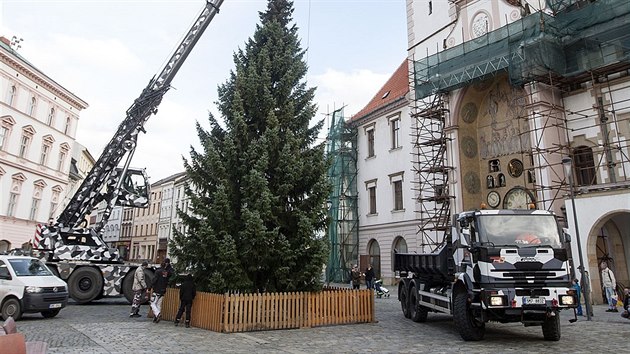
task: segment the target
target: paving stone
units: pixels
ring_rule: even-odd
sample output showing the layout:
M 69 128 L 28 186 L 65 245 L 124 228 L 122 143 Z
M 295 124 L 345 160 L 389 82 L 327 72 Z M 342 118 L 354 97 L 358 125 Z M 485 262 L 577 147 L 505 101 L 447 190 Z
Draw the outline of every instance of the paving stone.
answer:
M 198 353 L 215 352 L 246 353 L 410 353 L 414 352 L 453 353 L 459 352 L 474 353 L 500 352 L 505 353 L 560 352 L 627 352 L 627 337 L 630 332 L 630 321 L 620 317 L 618 313 L 606 313 L 606 306 L 601 305 L 595 306 L 593 321 L 588 322 L 583 316 L 575 323 L 568 323 L 573 314 L 566 311 L 562 313 L 562 339 L 558 342 L 544 342 L 541 327 L 525 327 L 520 324 L 488 323 L 485 339 L 479 342 L 463 342 L 453 325 L 451 316 L 431 313 L 426 323 L 416 323 L 402 316 L 399 303 L 394 294 L 389 299 L 375 299 L 377 323 L 283 330 L 225 334 L 195 328 L 175 327 L 172 322 L 165 321 L 155 324 L 148 317 L 128 318 L 129 306 L 124 299 L 103 299 L 87 305 L 77 305 L 72 303 L 55 318 L 45 319 L 38 314 L 27 314 L 17 323 L 19 331 L 25 334 L 28 340 L 44 341 L 49 344 L 48 354 L 96 353 Z M 146 314 L 148 307 L 143 305 L 141 313 Z

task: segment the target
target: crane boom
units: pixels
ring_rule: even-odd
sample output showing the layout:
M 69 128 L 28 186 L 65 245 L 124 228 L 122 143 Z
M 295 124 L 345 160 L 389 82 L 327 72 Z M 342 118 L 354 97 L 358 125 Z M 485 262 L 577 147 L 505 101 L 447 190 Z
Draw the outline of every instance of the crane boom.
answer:
M 144 170 L 133 169 L 129 166 L 136 148 L 138 133 L 145 132 L 144 127 L 147 120 L 155 113 L 176 74 L 218 11 L 224 0 L 206 0 L 205 6 L 158 75 L 154 76 L 126 112 L 126 116 L 92 168 L 68 204 L 55 221 L 42 227 L 41 234 L 42 240 L 35 248 L 47 252 L 49 262 L 70 261 L 89 261 L 96 265 L 101 263 L 114 264 L 121 262 L 118 250 L 109 248 L 100 235 L 100 231 L 107 221 L 115 205 L 142 207 L 148 206 L 149 187 L 147 177 Z M 83 225 L 87 216 L 103 201 L 107 202 L 102 217 L 97 224 L 88 228 Z M 69 274 L 69 264 L 64 264 L 66 271 L 62 276 Z M 111 283 L 115 288 L 120 277 Z M 125 159 L 122 168 L 118 165 Z
M 102 200 L 109 202 L 100 226 L 109 216 L 120 191 L 118 189 L 127 171 L 128 162 L 122 171 L 117 171 L 117 167 L 125 155 L 130 159 L 135 150 L 138 133 L 144 130 L 144 125 L 151 115 L 155 113 L 164 95 L 169 88 L 171 82 L 195 45 L 218 11 L 224 0 L 207 0 L 205 6 L 179 45 L 158 75 L 154 77 L 126 112 L 126 117 L 119 126 L 114 136 L 106 146 L 97 161 L 67 205 L 57 219 L 57 223 L 63 227 L 76 228 L 93 210 Z M 128 201 L 130 205 L 142 204 L 144 200 L 138 202 Z M 109 185 L 108 191 L 103 194 L 102 189 Z M 111 183 L 114 179 L 118 183 Z

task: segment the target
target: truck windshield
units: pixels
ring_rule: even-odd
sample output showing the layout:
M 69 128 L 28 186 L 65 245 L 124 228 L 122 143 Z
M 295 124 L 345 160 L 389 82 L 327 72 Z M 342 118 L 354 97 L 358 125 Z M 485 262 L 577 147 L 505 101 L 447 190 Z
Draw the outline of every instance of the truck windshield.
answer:
M 478 227 L 479 241 L 491 243 L 495 245 L 505 245 L 522 247 L 537 246 L 550 246 L 554 248 L 560 248 L 561 244 L 559 234 L 559 230 L 554 216 L 550 215 L 481 215 L 478 220 Z
M 53 275 L 50 271 L 42 262 L 37 259 L 9 259 L 9 262 L 17 276 L 48 276 Z

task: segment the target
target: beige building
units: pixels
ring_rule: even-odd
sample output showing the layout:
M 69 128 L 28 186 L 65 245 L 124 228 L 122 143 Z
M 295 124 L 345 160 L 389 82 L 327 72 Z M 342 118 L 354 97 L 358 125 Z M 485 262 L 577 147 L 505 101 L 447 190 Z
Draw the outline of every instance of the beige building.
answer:
M 37 223 L 43 223 L 58 213 L 65 197 L 69 191 L 69 175 L 80 111 L 88 107 L 87 103 L 38 69 L 17 53 L 8 39 L 0 36 L 0 251 L 18 247 L 32 240 Z
M 157 255 L 158 225 L 160 214 L 160 209 L 162 194 L 162 186 L 154 182 L 151 186 L 149 198 L 149 207 L 145 208 L 134 208 L 133 223 L 131 241 L 131 251 L 129 259 L 138 261 L 145 260 L 152 262 L 157 262 Z

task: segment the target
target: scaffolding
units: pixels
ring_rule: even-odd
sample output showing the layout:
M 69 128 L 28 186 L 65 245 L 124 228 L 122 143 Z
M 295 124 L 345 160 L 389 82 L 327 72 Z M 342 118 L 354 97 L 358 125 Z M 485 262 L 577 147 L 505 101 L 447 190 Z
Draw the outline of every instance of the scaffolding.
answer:
M 450 232 L 451 218 L 451 200 L 455 198 L 451 193 L 452 189 L 449 183 L 449 175 L 454 167 L 448 166 L 447 151 L 447 144 L 449 140 L 444 129 L 449 112 L 442 94 L 436 94 L 416 100 L 411 112 L 416 124 L 413 135 L 413 147 L 414 169 L 417 176 L 415 186 L 417 213 L 419 221 L 420 246 L 423 253 L 434 253 L 443 245 L 442 234 Z
M 630 118 L 630 98 L 622 94 L 630 88 L 630 1 L 624 0 L 576 1 L 549 1 L 553 14 L 539 11 L 482 36 L 430 56 L 412 61 L 410 76 L 415 95 L 411 109 L 415 120 L 414 139 L 414 164 L 416 168 L 421 242 L 422 252 L 434 251 L 441 246 L 450 234 L 453 192 L 449 186 L 449 175 L 453 176 L 453 167 L 448 165 L 447 151 L 450 141 L 444 129 L 449 127 L 448 97 L 451 91 L 479 83 L 498 75 L 507 75 L 511 85 L 522 89 L 523 110 L 515 119 L 526 123 L 528 130 L 518 133 L 531 140 L 531 144 L 520 146 L 521 161 L 528 161 L 533 169 L 526 174 L 534 188 L 538 207 L 550 210 L 558 207 L 557 200 L 565 197 L 569 187 L 560 164 L 562 157 L 569 156 L 582 164 L 574 167 L 579 193 L 618 188 L 630 188 L 629 134 L 623 134 Z M 576 91 L 594 88 L 599 92 L 595 106 L 577 108 L 565 101 Z M 601 131 L 601 141 L 584 153 L 574 139 L 581 131 L 594 127 Z M 608 182 L 596 181 L 596 171 L 604 171 Z M 594 156 L 592 161 L 582 161 L 589 156 Z
M 331 163 L 328 174 L 330 180 L 332 184 L 332 189 L 329 199 L 329 224 L 327 234 L 330 250 L 326 273 L 326 282 L 348 282 L 352 263 L 358 263 L 358 229 L 357 156 L 357 128 L 348 125 L 343 116 L 343 107 L 332 113 L 330 127 L 327 140 L 327 155 Z

